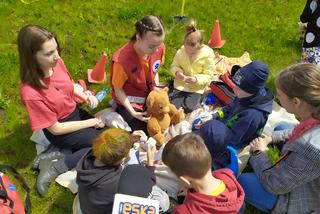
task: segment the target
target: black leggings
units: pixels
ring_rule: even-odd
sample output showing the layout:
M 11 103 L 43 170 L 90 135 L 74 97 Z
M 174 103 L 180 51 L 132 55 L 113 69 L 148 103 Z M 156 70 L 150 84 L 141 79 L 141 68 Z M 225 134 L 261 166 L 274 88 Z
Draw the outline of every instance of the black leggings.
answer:
M 190 113 L 194 110 L 200 107 L 200 101 L 202 98 L 202 94 L 187 92 L 182 91 L 175 89 L 173 89 L 169 96 L 170 100 L 171 103 L 175 105 L 178 110 L 181 106 L 183 108 L 185 113 Z
M 147 128 L 147 123 L 133 117 L 127 110 L 124 106 L 120 105 L 118 105 L 116 109 L 116 112 L 119 113 L 128 124 L 131 127 L 132 131 L 138 130 L 142 130 L 143 131 L 148 135 Z M 142 111 L 135 108 L 134 109 L 135 111 L 140 112 Z
M 55 146 L 63 150 L 71 151 L 71 153 L 66 153 L 65 160 L 66 165 L 70 168 L 74 168 L 79 160 L 84 154 L 87 150 L 87 149 L 91 147 L 93 141 L 99 134 L 103 132 L 106 128 L 98 129 L 93 128 L 95 127 L 89 127 L 91 128 L 86 128 L 73 132 L 65 134 L 59 135 L 53 135 L 48 129 L 43 129 L 43 131 L 48 140 Z M 76 121 L 89 119 L 94 117 L 82 109 L 77 107 L 69 116 L 59 121 L 60 122 Z

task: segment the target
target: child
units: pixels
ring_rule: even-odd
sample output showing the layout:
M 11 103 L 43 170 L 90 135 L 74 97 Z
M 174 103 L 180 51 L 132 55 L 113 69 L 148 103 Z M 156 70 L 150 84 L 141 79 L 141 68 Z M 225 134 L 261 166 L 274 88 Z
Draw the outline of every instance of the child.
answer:
M 112 98 L 116 101 L 117 105 L 116 111 L 122 116 L 133 130 L 142 130 L 147 134 L 147 127 L 146 122 L 148 119 L 146 116 L 145 102 L 149 92 L 159 85 L 159 79 L 158 70 L 160 66 L 164 61 L 165 47 L 163 43 L 165 36 L 165 30 L 162 21 L 159 17 L 149 15 L 136 22 L 135 26 L 136 30 L 130 41 L 114 53 L 112 58 L 110 75 L 112 90 Z
M 178 108 L 183 107 L 186 114 L 191 112 L 200 106 L 200 101 L 204 92 L 207 88 L 209 83 L 212 81 L 215 70 L 214 54 L 212 49 L 206 45 L 203 44 L 203 40 L 202 31 L 197 29 L 193 20 L 186 28 L 186 32 L 184 40 L 184 44 L 177 52 L 173 60 L 171 67 L 171 73 L 174 77 L 174 88 L 170 95 L 170 101 Z
M 251 149 L 252 155 L 250 159 L 250 163 L 255 173 L 245 173 L 239 177 L 239 181 L 242 185 L 246 193 L 246 201 L 264 212 L 281 213 L 320 213 L 320 140 L 320 67 L 312 64 L 296 64 L 284 69 L 277 77 L 276 82 L 277 96 L 281 104 L 289 113 L 293 113 L 300 119 L 300 123 L 293 129 L 273 132 L 272 137 L 257 138 L 251 142 Z M 273 165 L 267 154 L 267 145 L 272 142 L 276 144 L 285 141 L 279 160 Z
M 122 164 L 124 160 L 128 155 L 130 149 L 133 143 L 133 138 L 130 133 L 118 128 L 112 128 L 105 131 L 96 138 L 91 149 L 82 157 L 77 166 L 77 180 L 80 206 L 81 210 L 84 214 L 99 213 L 111 213 L 115 194 L 118 190 L 119 182 L 122 171 Z M 136 165 L 129 165 L 127 170 L 124 172 L 134 169 L 138 170 L 141 174 L 141 176 L 151 184 L 149 185 L 139 186 L 142 193 L 146 192 L 150 193 L 152 192 L 155 181 L 153 162 L 154 158 L 151 154 L 154 154 L 155 148 L 148 150 L 148 163 L 151 165 L 149 170 L 140 168 L 144 166 Z M 169 201 L 167 194 L 162 194 L 161 197 L 155 198 L 160 200 L 160 206 L 162 202 L 169 203 L 165 201 L 166 197 Z M 130 192 L 127 186 L 122 185 L 122 191 Z M 141 132 L 137 131 L 132 133 L 133 136 L 140 135 Z M 168 204 L 166 208 L 162 206 L 162 210 L 166 211 Z
M 175 206 L 174 213 L 189 214 L 234 213 L 238 213 L 238 212 L 242 206 L 244 198 L 244 193 L 242 188 L 238 183 L 233 175 L 232 171 L 228 169 L 222 169 L 211 172 L 211 156 L 202 139 L 198 136 L 192 133 L 186 133 L 188 134 L 179 135 L 170 140 L 164 147 L 162 155 L 162 161 L 174 172 L 181 182 L 188 190 L 184 204 L 176 207 Z
M 272 110 L 273 94 L 264 86 L 269 74 L 269 70 L 266 64 L 260 61 L 254 61 L 241 68 L 235 65 L 232 69 L 232 79 L 235 84 L 233 90 L 237 98 L 231 103 L 220 110 L 219 117 L 213 119 L 201 126 L 199 134 L 204 140 L 213 158 L 213 168 L 216 169 L 224 167 L 229 163 L 229 153 L 227 149 L 227 145 L 230 145 L 236 149 L 244 148 L 246 146 L 256 137 L 260 136 L 268 117 Z

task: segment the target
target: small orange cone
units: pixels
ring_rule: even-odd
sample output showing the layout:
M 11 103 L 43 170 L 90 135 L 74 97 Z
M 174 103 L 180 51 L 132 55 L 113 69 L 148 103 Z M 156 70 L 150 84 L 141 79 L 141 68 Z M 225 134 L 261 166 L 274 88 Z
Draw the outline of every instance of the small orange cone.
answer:
M 103 54 L 100 58 L 96 65 L 93 69 L 88 69 L 88 81 L 91 83 L 102 83 L 106 81 L 105 62 L 106 64 L 107 55 L 104 51 Z
M 220 28 L 219 21 L 217 20 L 215 20 L 213 31 L 211 37 L 211 38 L 208 43 L 211 48 L 222 48 L 225 43 L 225 40 L 222 40 L 221 37 L 220 32 Z

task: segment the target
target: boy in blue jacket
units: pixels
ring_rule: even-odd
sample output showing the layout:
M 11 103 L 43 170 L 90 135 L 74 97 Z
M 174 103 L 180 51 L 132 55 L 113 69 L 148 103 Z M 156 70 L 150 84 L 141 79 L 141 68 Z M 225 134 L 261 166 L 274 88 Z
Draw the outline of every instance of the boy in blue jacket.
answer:
M 229 164 L 230 155 L 227 146 L 231 146 L 236 149 L 245 148 L 252 140 L 261 135 L 264 126 L 272 109 L 272 103 L 274 98 L 273 93 L 264 86 L 269 74 L 269 70 L 266 64 L 260 61 L 254 61 L 244 67 L 234 66 L 231 72 L 232 80 L 235 84 L 233 90 L 236 96 L 234 101 L 220 110 L 212 120 L 208 121 L 200 127 L 198 134 L 203 138 L 212 156 L 214 169 L 222 168 Z

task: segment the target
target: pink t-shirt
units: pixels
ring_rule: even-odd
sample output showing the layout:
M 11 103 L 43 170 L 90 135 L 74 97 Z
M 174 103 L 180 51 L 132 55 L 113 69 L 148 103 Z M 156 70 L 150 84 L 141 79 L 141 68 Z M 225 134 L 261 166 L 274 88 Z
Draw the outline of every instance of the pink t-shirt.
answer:
M 22 83 L 20 87 L 21 99 L 25 105 L 27 109 L 32 130 L 37 130 L 49 127 L 55 123 L 59 120 L 65 118 L 69 115 L 74 111 L 76 107 L 76 103 L 74 100 L 74 88 L 72 79 L 62 59 L 59 59 L 56 65 L 53 69 L 53 75 L 43 80 L 48 87 L 47 89 L 40 89 L 34 88 L 27 84 Z

